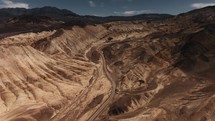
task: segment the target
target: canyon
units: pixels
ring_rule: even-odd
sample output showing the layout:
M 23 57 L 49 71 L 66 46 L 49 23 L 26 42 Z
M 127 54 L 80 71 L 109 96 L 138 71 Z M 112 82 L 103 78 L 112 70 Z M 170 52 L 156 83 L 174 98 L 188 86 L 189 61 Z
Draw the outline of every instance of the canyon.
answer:
M 38 21 L 41 26 L 40 31 L 18 31 L 19 33 L 8 34 L 8 30 L 2 34 L 0 44 L 0 121 L 215 121 L 215 57 L 215 7 L 213 6 L 158 20 L 117 20 L 94 23 L 84 23 L 84 26 L 77 24 L 67 24 L 62 21 L 44 18 L 39 18 L 35 23 L 30 20 L 27 25 L 31 28 L 37 27 Z M 24 21 L 18 17 L 11 19 L 10 24 L 16 24 Z M 56 26 L 48 29 L 49 25 Z

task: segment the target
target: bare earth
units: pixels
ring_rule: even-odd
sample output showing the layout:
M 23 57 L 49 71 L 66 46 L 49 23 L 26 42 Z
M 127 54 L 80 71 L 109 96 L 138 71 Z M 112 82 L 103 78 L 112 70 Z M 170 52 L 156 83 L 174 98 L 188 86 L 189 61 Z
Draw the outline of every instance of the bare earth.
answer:
M 121 21 L 95 25 L 88 25 L 85 27 L 74 26 L 70 28 L 34 33 L 29 33 L 21 34 L 5 38 L 0 41 L 0 121 L 215 121 L 215 83 L 215 33 L 214 24 L 215 16 L 213 12 L 212 15 L 204 15 L 214 18 L 206 20 L 207 24 L 203 23 L 193 22 L 189 16 L 182 16 L 177 18 L 177 20 L 172 19 L 158 22 L 149 22 L 141 21 L 125 22 Z

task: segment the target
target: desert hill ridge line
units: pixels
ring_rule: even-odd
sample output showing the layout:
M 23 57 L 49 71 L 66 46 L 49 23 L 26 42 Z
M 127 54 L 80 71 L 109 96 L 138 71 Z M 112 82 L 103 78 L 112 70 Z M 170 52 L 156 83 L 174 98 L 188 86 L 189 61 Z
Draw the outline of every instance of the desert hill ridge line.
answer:
M 77 19 L 67 21 L 51 16 L 25 15 L 19 15 L 6 18 L 6 23 L 0 24 L 0 31 L 1 35 L 0 46 L 0 121 L 215 121 L 214 113 L 215 111 L 215 43 L 215 6 L 212 6 L 196 10 L 174 16 L 168 16 L 157 19 L 134 19 L 131 17 L 125 17 L 119 19 L 95 17 L 95 19 L 90 21 L 93 17 L 85 16 L 81 16 L 69 11 L 63 10 L 67 15 L 72 16 Z M 11 15 L 12 14 L 1 12 L 9 9 L 0 9 L 0 15 Z M 23 27 L 28 28 L 28 31 L 23 31 Z M 18 13 L 13 11 L 17 9 L 12 9 L 12 13 Z M 82 20 L 81 23 L 75 23 L 80 20 Z M 20 9 L 21 12 L 26 10 Z M 52 8 L 56 10 L 60 9 Z
M 12 34 L 31 32 L 39 32 L 45 30 L 51 30 L 58 29 L 64 27 L 75 25 L 83 26 L 91 24 L 98 24 L 105 23 L 113 21 L 121 21 L 142 20 L 155 20 L 164 19 L 172 17 L 172 15 L 166 14 L 144 14 L 127 17 L 123 16 L 113 16 L 103 17 L 95 16 L 83 15 L 79 15 L 68 10 L 64 9 L 59 9 L 55 7 L 47 6 L 40 8 L 24 9 L 26 8 L 4 8 L 0 9 L 0 38 L 4 37 L 9 36 Z

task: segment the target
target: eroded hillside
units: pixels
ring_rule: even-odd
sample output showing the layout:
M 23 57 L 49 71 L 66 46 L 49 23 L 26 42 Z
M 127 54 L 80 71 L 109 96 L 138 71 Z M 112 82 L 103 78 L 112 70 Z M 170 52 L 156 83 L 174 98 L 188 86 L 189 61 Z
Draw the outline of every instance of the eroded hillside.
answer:
M 214 121 L 215 79 L 214 73 L 215 61 L 215 31 L 214 6 L 209 8 L 181 15 L 167 20 L 151 22 L 147 21 L 122 21 L 91 25 L 87 25 L 83 27 L 75 26 L 48 31 L 21 34 L 1 39 L 0 45 L 0 121 L 7 121 L 96 121 L 94 120 L 103 121 L 144 121 Z M 207 14 L 202 14 L 201 11 L 207 11 Z M 195 20 L 202 17 L 206 19 L 201 19 Z

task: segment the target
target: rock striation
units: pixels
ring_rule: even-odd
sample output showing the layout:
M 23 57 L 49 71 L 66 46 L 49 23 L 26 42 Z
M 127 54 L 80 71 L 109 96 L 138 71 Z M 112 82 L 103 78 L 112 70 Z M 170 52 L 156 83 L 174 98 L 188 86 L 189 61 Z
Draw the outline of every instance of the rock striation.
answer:
M 215 7 L 207 7 L 164 20 L 148 22 L 143 20 L 133 21 L 120 21 L 97 24 L 82 26 L 75 25 L 57 29 L 23 33 L 3 38 L 0 41 L 0 121 L 85 121 L 89 120 L 102 121 L 207 121 L 214 121 L 215 81 L 215 21 Z

